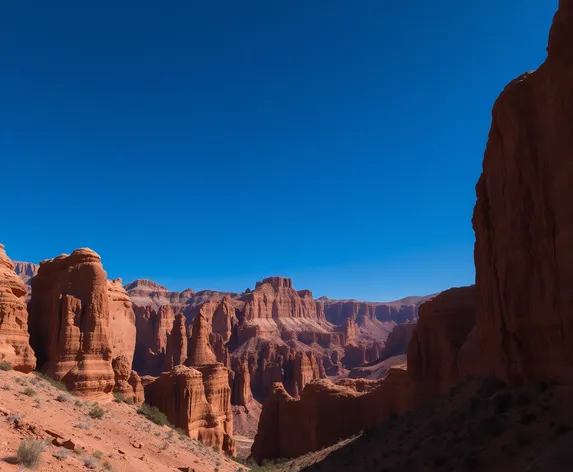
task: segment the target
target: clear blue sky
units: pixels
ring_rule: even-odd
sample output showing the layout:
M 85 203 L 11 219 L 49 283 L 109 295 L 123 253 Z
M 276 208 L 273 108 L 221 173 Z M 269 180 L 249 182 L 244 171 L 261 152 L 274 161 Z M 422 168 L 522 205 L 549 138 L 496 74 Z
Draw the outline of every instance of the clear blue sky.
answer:
M 292 276 L 296 288 L 312 288 L 314 295 L 384 301 L 474 282 L 472 212 L 493 102 L 507 82 L 544 61 L 548 31 L 558 0 L 404 1 L 377 0 L 201 1 L 4 1 L 0 3 L 0 171 L 2 198 L 0 237 L 12 259 L 39 261 L 86 245 L 101 254 L 109 277 L 150 278 L 176 289 L 191 287 L 241 291 L 267 275 Z

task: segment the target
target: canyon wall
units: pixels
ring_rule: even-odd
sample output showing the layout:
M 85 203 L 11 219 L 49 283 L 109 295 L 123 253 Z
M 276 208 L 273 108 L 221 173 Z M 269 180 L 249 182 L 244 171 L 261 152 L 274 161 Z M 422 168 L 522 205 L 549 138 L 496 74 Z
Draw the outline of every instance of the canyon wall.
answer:
M 28 324 L 28 313 L 26 305 L 26 299 L 27 291 L 25 283 L 14 272 L 15 266 L 5 253 L 4 246 L 0 243 L 0 361 L 9 363 L 13 369 L 28 373 L 36 367 L 36 357 L 29 343 Z
M 408 370 L 390 368 L 387 377 L 382 380 L 344 379 L 334 384 L 328 380 L 310 380 L 302 391 L 299 401 L 290 395 L 281 384 L 272 384 L 270 394 L 264 403 L 258 430 L 252 449 L 252 456 L 259 463 L 265 459 L 293 457 L 334 444 L 341 438 L 345 438 L 383 422 L 391 415 L 403 413 L 419 404 L 440 394 L 458 381 L 457 358 L 461 347 L 475 323 L 475 287 L 464 287 L 446 291 L 420 306 L 419 320 L 414 329 L 408 348 Z M 403 329 L 406 334 L 413 327 L 409 326 Z
M 473 217 L 473 225 L 476 237 L 475 254 L 477 301 L 477 322 L 474 348 L 482 353 L 481 363 L 507 381 L 517 384 L 532 381 L 540 381 L 573 383 L 573 353 L 570 347 L 573 341 L 573 291 L 569 285 L 573 277 L 573 169 L 571 162 L 573 139 L 573 4 L 572 0 L 561 0 L 550 33 L 547 59 L 537 70 L 521 75 L 505 88 L 493 106 L 492 123 L 483 163 L 483 172 L 476 187 L 477 199 Z

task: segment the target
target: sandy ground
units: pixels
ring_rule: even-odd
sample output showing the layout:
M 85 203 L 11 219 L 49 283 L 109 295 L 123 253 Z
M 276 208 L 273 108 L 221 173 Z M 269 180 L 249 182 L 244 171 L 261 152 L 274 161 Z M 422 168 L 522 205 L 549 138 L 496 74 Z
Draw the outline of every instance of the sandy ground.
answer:
M 70 471 L 86 471 L 85 461 L 92 461 L 96 466 L 93 470 L 112 470 L 118 472 L 156 472 L 171 471 L 220 472 L 235 471 L 245 467 L 185 436 L 180 434 L 165 426 L 157 426 L 136 412 L 136 406 L 110 401 L 99 405 L 106 411 L 102 419 L 90 418 L 89 411 L 93 405 L 58 390 L 46 381 L 34 375 L 0 371 L 0 471 L 21 471 L 23 466 L 10 464 L 10 458 L 15 456 L 20 442 L 27 438 L 53 440 L 51 433 L 61 436 L 63 441 L 71 440 L 76 448 L 63 453 L 68 456 L 60 460 L 55 457 L 62 449 L 52 444 L 48 445 L 36 470 L 42 472 L 63 470 Z M 25 389 L 31 389 L 29 396 L 23 393 Z M 55 400 L 62 395 L 67 401 Z

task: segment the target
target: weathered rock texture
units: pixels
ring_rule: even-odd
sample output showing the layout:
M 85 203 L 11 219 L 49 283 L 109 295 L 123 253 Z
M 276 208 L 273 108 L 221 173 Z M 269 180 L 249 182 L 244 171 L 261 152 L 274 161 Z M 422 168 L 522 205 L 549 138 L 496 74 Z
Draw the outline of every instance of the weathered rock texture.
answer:
M 170 305 L 163 305 L 156 310 L 150 307 L 136 307 L 136 347 L 134 361 L 134 369 L 138 371 L 141 375 L 156 375 L 162 371 L 166 363 L 167 342 L 175 321 L 175 315 Z
M 110 326 L 112 349 L 112 357 L 124 356 L 127 360 L 130 367 L 132 366 L 136 343 L 136 335 L 135 314 L 133 310 L 131 301 L 127 293 L 123 287 L 121 279 L 112 280 L 107 280 L 108 288 L 110 319 Z
M 310 451 L 314 451 L 335 443 L 341 438 L 347 437 L 380 423 L 392 414 L 405 412 L 409 407 L 406 372 L 398 369 L 393 369 L 386 380 L 379 382 L 346 379 L 342 384 L 335 384 L 328 380 L 316 380 L 309 383 L 303 391 L 300 400 L 296 400 L 288 394 L 280 383 L 274 383 L 271 392 L 264 404 L 259 424 L 259 428 L 251 452 L 254 459 L 258 461 L 269 458 L 281 458 L 296 457 Z
M 39 268 L 39 265 L 29 262 L 13 261 L 14 266 L 14 270 L 16 274 L 26 284 L 27 290 L 26 301 L 30 301 L 29 300 L 31 293 L 31 279 L 36 275 Z
M 483 163 L 483 172 L 476 187 L 477 201 L 474 212 L 476 282 L 478 298 L 476 337 L 481 345 L 482 360 L 502 378 L 515 383 L 540 380 L 573 383 L 573 291 L 570 286 L 573 275 L 573 168 L 571 164 L 573 143 L 573 1 L 561 0 L 550 33 L 547 59 L 537 70 L 518 77 L 506 87 L 494 105 L 491 128 Z
M 408 373 L 415 388 L 415 402 L 419 403 L 436 396 L 445 393 L 462 379 L 458 367 L 458 357 L 461 348 L 475 324 L 476 291 L 474 286 L 469 287 L 453 288 L 440 294 L 420 307 L 419 319 L 408 348 Z
M 122 395 L 127 399 L 131 399 L 134 403 L 139 404 L 143 403 L 144 397 L 143 387 L 139 376 L 136 372 L 131 370 L 131 364 L 125 356 L 121 355 L 113 359 L 112 366 L 114 373 L 114 380 L 115 382 L 113 392 Z
M 4 246 L 0 243 L 0 361 L 8 362 L 16 371 L 29 372 L 36 367 L 36 359 L 29 342 L 28 325 L 28 313 L 25 300 L 27 292 L 25 284 L 14 272 L 15 266 L 5 253 Z
M 410 341 L 408 351 L 408 371 L 394 367 L 373 365 L 374 370 L 385 370 L 383 380 L 345 379 L 335 385 L 328 381 L 310 379 L 303 390 L 298 401 L 281 386 L 273 385 L 270 396 L 264 403 L 258 432 L 252 448 L 252 455 L 258 461 L 265 459 L 296 456 L 334 444 L 340 438 L 344 438 L 383 422 L 393 414 L 401 414 L 424 401 L 430 400 L 458 382 L 457 358 L 461 347 L 475 323 L 475 286 L 448 290 L 420 306 L 419 320 Z M 401 365 L 398 357 L 394 365 Z M 409 331 L 411 326 L 403 329 Z
M 203 373 L 196 369 L 184 366 L 178 366 L 169 372 L 162 373 L 159 378 L 145 386 L 145 394 L 146 402 L 164 412 L 173 425 L 183 430 L 191 438 L 196 439 L 209 446 L 215 446 L 230 455 L 234 455 L 235 447 L 232 437 L 232 415 L 230 403 L 230 391 L 226 394 L 219 392 L 230 390 L 226 378 L 223 386 L 217 382 L 217 375 L 212 375 L 206 380 Z M 225 369 L 216 365 L 215 369 Z
M 170 333 L 168 334 L 165 365 L 163 369 L 165 371 L 170 371 L 173 367 L 184 364 L 187 359 L 188 351 L 187 344 L 188 346 L 187 332 L 184 315 L 181 313 L 174 318 L 173 327 Z
M 61 255 L 52 260 L 42 261 L 37 275 L 32 280 L 32 297 L 29 304 L 31 343 L 36 352 L 41 371 L 65 383 L 69 390 L 81 395 L 110 393 L 114 385 L 114 374 L 111 363 L 113 347 L 110 330 L 111 321 L 110 317 L 107 278 L 99 256 L 90 249 L 78 249 L 70 255 Z
M 226 367 L 248 368 L 248 375 L 243 371 L 229 373 L 233 404 L 246 406 L 245 399 L 264 400 L 274 381 L 281 381 L 290 395 L 297 397 L 309 380 L 342 374 L 345 367 L 349 368 L 378 360 L 382 354 L 384 341 L 396 322 L 382 322 L 377 318 L 373 304 L 343 303 L 344 316 L 339 316 L 340 325 L 333 324 L 326 320 L 324 303 L 314 299 L 310 290 L 294 290 L 291 279 L 280 277 L 269 277 L 257 283 L 254 290 L 247 290 L 242 295 L 203 291 L 196 294 L 191 290 L 178 294 L 150 281 L 137 281 L 125 286 L 135 306 L 137 330 L 137 345 L 134 367 L 141 374 L 157 375 L 179 364 L 192 366 L 220 362 Z M 182 323 L 178 326 L 177 342 L 171 341 L 174 309 L 181 309 L 185 316 L 188 333 L 187 345 L 189 350 L 186 360 L 173 360 L 169 345 L 178 353 L 184 340 Z M 416 306 L 420 297 L 396 302 L 397 311 L 392 311 L 400 320 L 407 306 Z M 206 356 L 207 360 L 193 359 L 190 353 L 195 343 L 209 347 L 198 355 Z M 382 306 L 379 317 L 390 319 L 393 305 L 389 304 L 386 316 Z M 190 328 L 200 316 L 205 321 L 200 324 L 200 332 Z M 251 392 L 247 392 L 245 381 L 249 382 Z M 200 304 L 197 297 L 199 293 L 204 297 Z
M 41 371 L 65 383 L 68 389 L 78 395 L 99 395 L 111 392 L 114 387 L 118 392 L 132 396 L 138 402 L 141 398 L 141 387 L 136 374 L 131 371 L 131 367 L 135 345 L 135 319 L 130 300 L 123 288 L 120 280 L 108 281 L 99 256 L 90 249 L 78 249 L 70 255 L 63 255 L 42 262 L 37 274 L 32 280 L 32 297 L 29 303 L 31 344 L 37 349 L 38 365 Z
M 387 338 L 383 353 L 383 357 L 386 358 L 406 353 L 408 349 L 408 345 L 416 327 L 416 323 L 403 323 L 395 326 Z
M 233 419 L 231 404 L 230 371 L 217 361 L 209 343 L 210 328 L 203 314 L 199 313 L 195 319 L 188 351 L 186 347 L 186 332 L 183 313 L 177 316 L 168 341 L 168 364 L 173 364 L 172 370 L 162 374 L 156 381 L 145 386 L 146 400 L 165 413 L 173 424 L 184 429 L 189 436 L 199 440 L 205 444 L 218 447 L 227 453 L 234 454 L 235 446 L 232 439 Z M 184 361 L 189 367 L 182 366 Z

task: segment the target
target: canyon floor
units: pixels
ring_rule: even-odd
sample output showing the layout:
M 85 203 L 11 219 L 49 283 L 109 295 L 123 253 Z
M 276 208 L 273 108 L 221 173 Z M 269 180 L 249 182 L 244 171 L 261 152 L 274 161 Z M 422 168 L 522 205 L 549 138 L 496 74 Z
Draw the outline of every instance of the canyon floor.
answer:
M 86 402 L 56 388 L 48 382 L 32 373 L 27 375 L 12 371 L 0 371 L 0 471 L 20 471 L 22 466 L 12 463 L 20 442 L 25 439 L 44 439 L 52 441 L 54 433 L 62 437 L 62 441 L 71 440 L 75 447 L 74 451 L 48 444 L 41 456 L 40 463 L 35 470 L 42 472 L 62 470 L 68 471 L 105 470 L 120 472 L 161 472 L 165 471 L 232 472 L 245 467 L 166 426 L 158 426 L 137 412 L 137 406 L 111 401 L 99 404 L 105 412 L 103 418 L 92 418 L 89 413 L 94 402 Z

